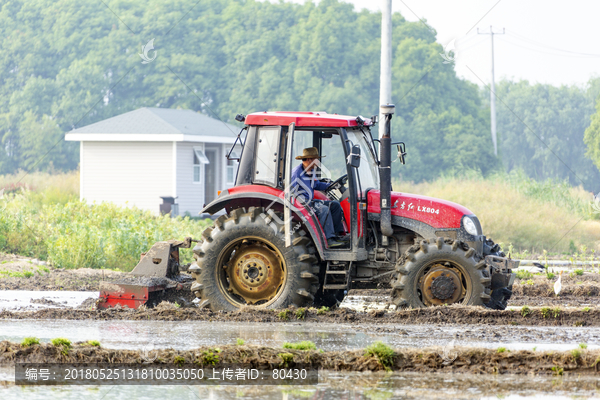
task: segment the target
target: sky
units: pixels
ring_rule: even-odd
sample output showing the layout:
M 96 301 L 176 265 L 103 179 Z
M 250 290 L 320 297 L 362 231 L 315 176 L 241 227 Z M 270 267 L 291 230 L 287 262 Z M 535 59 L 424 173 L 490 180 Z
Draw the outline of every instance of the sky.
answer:
M 454 39 L 455 55 L 455 68 L 457 75 L 480 85 L 489 84 L 491 77 L 491 36 L 476 32 L 489 32 L 492 25 L 494 32 L 506 33 L 502 35 L 494 35 L 494 61 L 496 82 L 503 78 L 556 85 L 584 85 L 592 76 L 600 76 L 600 25 L 597 20 L 600 15 L 600 0 L 594 0 L 443 0 L 392 0 L 393 12 L 399 12 L 409 21 L 424 20 L 437 31 L 437 41 L 445 47 Z M 342 0 L 353 4 L 357 10 L 366 9 L 373 11 L 381 10 L 382 0 Z M 303 4 L 305 0 L 292 0 Z

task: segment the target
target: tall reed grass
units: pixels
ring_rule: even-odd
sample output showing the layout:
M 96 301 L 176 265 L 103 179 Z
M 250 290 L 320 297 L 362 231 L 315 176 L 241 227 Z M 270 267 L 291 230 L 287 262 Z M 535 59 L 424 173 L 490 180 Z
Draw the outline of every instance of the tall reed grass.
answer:
M 573 188 L 565 182 L 551 181 L 539 182 L 529 178 L 523 172 L 514 172 L 510 174 L 498 174 L 484 178 L 479 174 L 470 172 L 459 177 L 455 174 L 449 175 L 429 183 L 416 184 L 398 181 L 394 185 L 394 190 L 403 192 L 420 194 L 456 202 L 468 208 L 480 219 L 485 235 L 505 245 L 511 244 L 517 249 L 539 254 L 546 250 L 550 253 L 571 253 L 585 246 L 589 249 L 600 250 L 600 216 L 592 207 L 592 195 L 581 188 Z

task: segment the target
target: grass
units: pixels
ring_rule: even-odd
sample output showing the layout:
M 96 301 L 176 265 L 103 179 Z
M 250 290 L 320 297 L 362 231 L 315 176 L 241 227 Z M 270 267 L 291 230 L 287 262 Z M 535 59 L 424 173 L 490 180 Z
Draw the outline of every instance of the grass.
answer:
M 316 350 L 316 344 L 311 341 L 299 341 L 301 342 L 291 343 L 287 342 L 283 344 L 283 348 L 285 349 L 306 350 Z
M 54 266 L 68 268 L 107 268 L 131 271 L 137 264 L 141 253 L 147 251 L 155 242 L 172 239 L 184 239 L 187 235 L 197 239 L 210 221 L 200 221 L 180 217 L 156 216 L 150 212 L 134 208 L 122 208 L 110 203 L 91 205 L 79 201 L 77 192 L 69 188 L 71 184 L 61 184 L 59 179 L 50 178 L 43 174 L 39 175 L 50 182 L 46 185 L 34 173 L 33 182 L 40 182 L 32 185 L 33 190 L 20 189 L 6 193 L 0 201 L 0 209 L 5 209 L 0 214 L 0 251 L 47 260 Z M 182 263 L 193 262 L 191 251 L 182 251 Z M 67 183 L 79 178 L 77 174 L 63 175 Z M 0 187 L 5 179 L 0 176 Z
M 306 315 L 306 308 L 299 308 L 296 312 L 295 314 L 297 319 L 301 319 L 304 320 Z
M 101 347 L 101 343 L 99 341 L 95 340 L 89 340 L 87 343 L 88 345 L 96 347 Z
M 289 309 L 286 309 L 278 313 L 278 315 L 279 319 L 284 320 L 289 320 L 290 318 L 289 316 L 291 312 Z
M 506 352 L 506 348 L 504 347 L 500 347 L 498 348 L 497 349 L 497 353 L 502 353 Z
M 51 340 L 51 343 L 56 347 L 63 347 L 70 348 L 72 344 L 70 340 L 65 338 L 55 338 Z
M 516 273 L 516 278 L 520 280 L 525 280 L 533 278 L 533 274 L 530 271 L 526 270 L 517 270 Z
M 479 175 L 471 173 L 460 176 L 448 176 L 429 183 L 414 184 L 409 182 L 394 182 L 394 191 L 426 195 L 452 201 L 462 205 L 471 210 L 479 218 L 485 235 L 494 239 L 496 243 L 512 244 L 518 253 L 522 253 L 526 250 L 530 253 L 541 254 L 543 249 L 556 253 L 571 253 L 583 245 L 590 249 L 599 249 L 600 225 L 600 214 L 594 214 L 592 207 L 592 195 L 581 188 L 574 188 L 563 182 L 550 181 L 540 182 L 527 178 L 523 173 L 516 172 L 509 174 L 497 174 L 484 179 Z
M 330 308 L 325 306 L 323 306 L 317 310 L 317 314 L 320 315 L 322 315 L 330 311 Z
M 381 365 L 387 370 L 391 370 L 395 353 L 391 347 L 380 341 L 376 341 L 376 342 L 368 346 L 365 350 L 365 357 L 376 357 Z
M 245 341 L 243 339 L 239 338 L 236 339 L 236 344 L 239 346 L 241 346 L 245 344 Z
M 587 349 L 588 345 L 585 343 L 580 343 L 579 346 L 581 349 Z
M 21 343 L 21 345 L 24 347 L 29 347 L 33 345 L 39 345 L 40 343 L 39 339 L 35 337 L 25 337 Z
M 574 271 L 575 275 L 581 276 L 582 274 L 583 276 L 584 270 L 582 269 L 575 269 Z
M 525 317 L 530 314 L 531 314 L 531 309 L 527 306 L 523 306 L 521 309 L 521 314 L 524 318 Z

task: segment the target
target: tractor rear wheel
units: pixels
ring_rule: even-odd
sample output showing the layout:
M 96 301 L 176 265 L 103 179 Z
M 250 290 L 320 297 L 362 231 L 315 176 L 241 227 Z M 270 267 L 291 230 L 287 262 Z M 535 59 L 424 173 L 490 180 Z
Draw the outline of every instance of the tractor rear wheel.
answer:
M 316 257 L 310 252 L 311 241 L 300 232 L 293 233 L 291 247 L 285 247 L 284 227 L 279 217 L 271 211 L 267 213 L 261 208 L 251 207 L 247 212 L 242 208 L 233 210 L 230 214 L 219 217 L 211 228 L 207 228 L 202 234 L 203 240 L 193 249 L 196 262 L 190 269 L 196 280 L 191 289 L 197 297 L 201 299 L 200 307 L 208 307 L 214 311 L 220 310 L 233 311 L 245 306 L 276 309 L 291 306 L 301 307 L 312 303 L 318 287 L 318 266 Z
M 424 240 L 418 245 L 412 246 L 398 262 L 396 266 L 396 279 L 391 282 L 392 288 L 392 302 L 399 308 L 409 307 L 416 308 L 448 304 L 483 305 L 490 300 L 490 289 L 491 280 L 484 261 L 475 260 L 475 251 L 462 242 L 446 238 Z

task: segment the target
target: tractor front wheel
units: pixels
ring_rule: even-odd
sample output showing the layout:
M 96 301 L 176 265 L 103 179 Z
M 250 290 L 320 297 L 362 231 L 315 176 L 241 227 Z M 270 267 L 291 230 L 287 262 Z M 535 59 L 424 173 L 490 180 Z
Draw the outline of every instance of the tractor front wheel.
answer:
M 402 308 L 407 307 L 418 308 L 448 304 L 483 305 L 490 300 L 490 288 L 491 280 L 484 261 L 475 260 L 475 250 L 463 243 L 449 239 L 438 238 L 423 241 L 418 245 L 412 246 L 398 262 L 396 266 L 396 278 L 392 282 L 392 301 L 397 307 Z
M 301 307 L 312 303 L 318 287 L 318 277 L 312 272 L 315 265 L 318 273 L 317 258 L 309 251 L 312 242 L 300 232 L 293 233 L 291 246 L 286 248 L 283 225 L 278 215 L 272 212 L 268 213 L 262 208 L 251 207 L 247 212 L 241 207 L 215 220 L 214 226 L 203 231 L 203 240 L 193 249 L 197 264 L 189 269 L 197 279 L 191 289 L 200 300 L 200 307 L 208 307 L 215 311 L 219 310 L 232 311 L 245 307 L 270 308 L 274 309 L 292 306 Z

